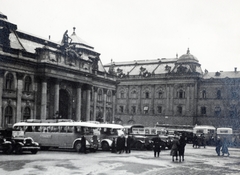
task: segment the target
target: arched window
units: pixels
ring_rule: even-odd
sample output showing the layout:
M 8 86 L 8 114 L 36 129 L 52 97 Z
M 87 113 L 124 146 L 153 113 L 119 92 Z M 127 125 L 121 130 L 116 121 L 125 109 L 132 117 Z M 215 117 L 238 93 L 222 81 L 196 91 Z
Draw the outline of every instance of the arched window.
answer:
M 125 98 L 125 94 L 124 91 L 121 91 L 120 94 L 119 94 L 121 99 Z
M 13 88 L 13 84 L 14 78 L 12 74 L 10 73 L 9 72 L 6 76 L 6 81 L 5 88 L 9 90 L 12 90 Z
M 5 110 L 5 123 L 7 127 L 9 124 L 13 124 L 13 110 L 11 106 L 7 106 Z
M 98 96 L 97 100 L 100 101 L 102 101 L 103 97 L 103 94 L 101 88 L 98 92 Z
M 31 118 L 31 111 L 29 107 L 27 107 L 24 109 L 23 118 L 24 121 Z
M 136 90 L 133 90 L 131 93 L 131 98 L 137 98 L 137 94 Z
M 177 93 L 178 98 L 183 99 L 181 98 L 185 98 L 185 93 L 181 88 Z
M 32 80 L 30 76 L 28 76 L 25 78 L 24 91 L 29 92 L 31 89 Z
M 146 99 L 150 98 L 149 92 L 145 92 L 145 97 Z
M 159 91 L 158 94 L 158 98 L 161 98 L 159 99 L 163 98 L 163 91 Z

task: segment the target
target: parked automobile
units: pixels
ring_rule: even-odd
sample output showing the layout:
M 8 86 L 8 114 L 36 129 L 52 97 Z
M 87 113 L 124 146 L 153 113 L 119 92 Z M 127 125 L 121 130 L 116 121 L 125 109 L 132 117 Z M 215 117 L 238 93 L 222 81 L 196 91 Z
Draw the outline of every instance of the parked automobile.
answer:
M 173 138 L 171 136 L 161 135 L 160 136 L 160 137 L 162 141 L 162 147 L 160 147 L 164 150 L 165 149 L 171 149 L 173 144 Z
M 11 134 L 9 137 L 9 132 L 7 130 L 3 129 L 1 129 L 0 132 L 0 150 L 5 154 L 11 154 L 13 151 L 13 145 L 11 141 Z
M 22 154 L 24 150 L 25 151 L 29 151 L 33 154 L 36 154 L 40 148 L 39 144 L 32 139 L 31 137 L 26 137 L 25 139 L 24 135 L 24 131 L 14 130 L 10 131 L 12 132 L 12 136 L 11 141 L 13 145 L 13 151 L 17 154 Z

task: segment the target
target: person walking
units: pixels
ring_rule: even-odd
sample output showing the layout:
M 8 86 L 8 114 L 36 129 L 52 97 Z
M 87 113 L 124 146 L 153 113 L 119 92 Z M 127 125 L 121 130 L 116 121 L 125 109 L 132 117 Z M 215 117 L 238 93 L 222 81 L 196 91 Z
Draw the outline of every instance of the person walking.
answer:
M 186 142 L 185 137 L 181 136 L 179 142 L 178 150 L 179 152 L 179 162 L 181 162 L 181 160 L 184 161 L 184 157 Z
M 224 154 L 227 154 L 228 157 L 230 155 L 228 149 L 227 141 L 226 138 L 224 138 L 222 146 L 222 156 L 224 156 Z
M 174 162 L 174 157 L 176 157 L 176 162 L 178 159 L 178 153 L 179 141 L 177 137 L 175 135 L 173 142 L 173 144 L 171 150 L 172 161 Z
M 118 152 L 116 150 L 116 140 L 117 139 L 113 138 L 111 149 L 112 154 L 113 153 L 114 153 Z
M 218 156 L 220 156 L 220 152 L 222 145 L 220 137 L 217 137 L 216 144 L 216 148 L 215 149 Z
M 126 143 L 125 147 L 126 151 L 125 149 L 126 153 L 131 153 L 131 148 L 133 140 L 132 136 L 128 135 L 127 137 L 126 135 L 126 139 L 125 137 L 126 141 L 125 143 Z
M 81 151 L 86 154 L 87 153 L 86 150 L 86 140 L 84 136 L 82 136 L 81 141 L 81 147 L 80 151 Z
M 161 139 L 159 135 L 156 137 L 155 137 L 152 139 L 153 143 L 154 157 L 159 157 L 161 150 Z

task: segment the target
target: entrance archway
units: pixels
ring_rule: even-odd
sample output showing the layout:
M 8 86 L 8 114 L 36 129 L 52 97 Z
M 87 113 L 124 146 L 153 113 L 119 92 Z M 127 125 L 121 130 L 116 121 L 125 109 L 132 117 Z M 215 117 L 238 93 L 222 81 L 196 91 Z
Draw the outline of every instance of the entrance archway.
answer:
M 66 119 L 68 118 L 69 108 L 69 95 L 67 91 L 63 89 L 61 89 L 59 93 L 59 117 Z

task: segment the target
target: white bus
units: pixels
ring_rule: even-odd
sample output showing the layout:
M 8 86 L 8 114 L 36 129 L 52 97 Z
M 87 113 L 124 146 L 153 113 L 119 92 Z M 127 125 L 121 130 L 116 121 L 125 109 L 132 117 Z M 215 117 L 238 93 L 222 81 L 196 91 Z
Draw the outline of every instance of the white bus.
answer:
M 111 150 L 110 149 L 112 145 L 113 139 L 117 139 L 118 136 L 124 135 L 124 127 L 122 125 L 116 124 L 105 123 L 102 123 L 98 124 L 98 126 L 100 129 L 100 148 L 105 151 Z
M 224 141 L 225 138 L 226 140 L 230 147 L 233 142 L 233 132 L 232 128 L 217 128 L 217 137 L 218 137 L 222 140 L 220 141 Z
M 213 144 L 215 135 L 216 135 L 216 128 L 214 126 L 204 125 L 196 125 L 193 129 L 193 134 L 197 136 L 198 137 L 202 137 L 200 136 L 204 135 L 205 139 L 207 145 L 209 145 Z
M 20 122 L 13 125 L 14 130 L 15 129 L 24 131 L 24 137 L 31 137 L 35 141 L 39 143 L 42 149 L 49 149 L 50 147 L 55 148 L 69 148 L 74 149 L 78 152 L 81 148 L 81 139 L 83 135 L 86 139 L 86 148 L 90 150 L 95 152 L 98 148 L 98 140 L 100 135 L 98 125 L 93 123 L 84 122 L 62 121 L 64 122 L 54 121 L 38 121 L 40 120 L 34 121 L 27 122 Z

